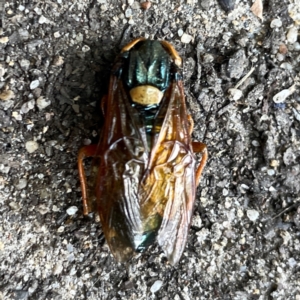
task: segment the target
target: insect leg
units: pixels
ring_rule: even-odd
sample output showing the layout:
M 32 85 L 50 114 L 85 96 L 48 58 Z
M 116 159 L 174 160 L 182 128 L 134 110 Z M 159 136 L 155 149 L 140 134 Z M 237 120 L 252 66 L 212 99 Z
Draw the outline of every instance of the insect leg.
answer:
M 196 153 L 201 153 L 202 155 L 201 161 L 196 171 L 196 185 L 198 186 L 202 172 L 206 164 L 208 156 L 206 144 L 199 142 L 192 142 L 193 151 Z
M 85 158 L 91 157 L 95 157 L 97 152 L 97 146 L 96 144 L 92 144 L 81 148 L 78 154 L 78 164 L 79 176 L 81 187 L 82 193 L 83 207 L 83 211 L 84 215 L 86 215 L 90 212 L 92 211 L 91 206 L 89 202 L 87 190 L 87 184 L 85 172 L 83 162 Z
M 106 95 L 102 97 L 100 105 L 101 107 L 102 114 L 105 116 L 107 104 L 107 95 Z
M 139 42 L 145 40 L 145 38 L 139 37 L 141 38 L 137 38 L 135 39 L 124 47 L 123 48 L 121 52 L 123 53 L 124 52 L 128 51 L 133 47 Z
M 189 124 L 189 134 L 191 135 L 193 131 L 194 127 L 194 122 L 191 115 L 187 115 L 187 120 Z
M 173 46 L 169 43 L 165 41 L 160 41 L 160 42 L 164 47 L 167 51 L 174 61 L 175 64 L 179 67 L 183 66 L 182 65 L 182 60 L 181 58 Z

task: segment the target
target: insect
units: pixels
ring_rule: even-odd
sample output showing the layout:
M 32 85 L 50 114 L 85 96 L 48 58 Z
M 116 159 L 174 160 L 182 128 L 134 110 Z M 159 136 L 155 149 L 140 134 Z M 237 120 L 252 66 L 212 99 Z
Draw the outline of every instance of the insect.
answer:
M 116 60 L 111 73 L 108 94 L 102 100 L 102 109 L 105 117 L 104 126 L 98 145 L 87 145 L 79 151 L 78 160 L 79 174 L 82 192 L 84 215 L 96 210 L 99 214 L 105 238 L 114 257 L 121 262 L 127 261 L 137 252 L 142 252 L 156 240 L 173 266 L 178 262 L 184 250 L 192 217 L 196 188 L 207 159 L 207 149 L 205 144 L 191 141 L 193 122 L 186 109 L 181 72 L 182 60 L 172 45 L 165 41 L 157 41 L 138 38 L 124 47 Z M 84 160 L 88 157 L 93 157 L 94 161 L 91 173 L 87 180 L 84 168 Z M 202 152 L 201 161 L 197 167 L 194 153 Z

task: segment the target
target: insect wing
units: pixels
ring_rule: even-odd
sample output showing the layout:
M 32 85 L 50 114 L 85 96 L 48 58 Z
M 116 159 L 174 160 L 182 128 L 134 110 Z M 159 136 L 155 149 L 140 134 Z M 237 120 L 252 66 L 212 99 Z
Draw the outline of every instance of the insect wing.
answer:
M 182 81 L 174 81 L 170 87 L 162 104 L 160 112 L 157 117 L 159 121 L 164 115 L 164 120 L 162 124 L 154 147 L 151 152 L 147 177 L 143 177 L 143 202 L 142 206 L 143 214 L 152 220 L 154 215 L 161 216 L 161 223 L 157 238 L 159 243 L 171 264 L 176 264 L 180 258 L 185 246 L 192 215 L 195 197 L 195 159 L 192 150 L 190 135 L 184 96 L 182 85 Z
M 142 222 L 140 214 L 140 203 L 138 195 L 138 187 L 141 180 L 148 161 L 147 146 L 146 137 L 143 126 L 136 110 L 131 107 L 127 92 L 124 89 L 123 82 L 115 76 L 112 76 L 109 89 L 109 93 L 105 104 L 106 108 L 106 117 L 102 136 L 99 142 L 99 149 L 100 163 L 98 174 L 96 196 L 98 209 L 105 236 L 112 252 L 118 261 L 126 261 L 134 254 L 135 240 L 142 227 Z

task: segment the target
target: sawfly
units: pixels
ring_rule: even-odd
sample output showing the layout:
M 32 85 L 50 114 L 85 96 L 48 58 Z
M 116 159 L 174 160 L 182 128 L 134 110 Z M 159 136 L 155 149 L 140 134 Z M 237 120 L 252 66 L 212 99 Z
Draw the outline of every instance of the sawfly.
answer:
M 138 38 L 124 47 L 116 60 L 111 73 L 108 94 L 102 100 L 102 108 L 105 119 L 103 128 L 98 145 L 87 145 L 79 151 L 78 160 L 79 173 L 83 199 L 83 209 L 85 216 L 93 211 L 98 211 L 106 240 L 114 257 L 121 262 L 128 261 L 137 252 L 142 252 L 156 240 L 173 266 L 178 262 L 185 247 L 194 207 L 196 188 L 207 159 L 207 149 L 205 144 L 190 141 L 193 128 L 193 120 L 187 113 L 181 73 L 182 60 L 172 45 L 165 41 L 158 41 Z M 90 175 L 86 178 L 83 160 L 88 157 L 94 157 Z M 198 167 L 194 153 L 203 153 Z

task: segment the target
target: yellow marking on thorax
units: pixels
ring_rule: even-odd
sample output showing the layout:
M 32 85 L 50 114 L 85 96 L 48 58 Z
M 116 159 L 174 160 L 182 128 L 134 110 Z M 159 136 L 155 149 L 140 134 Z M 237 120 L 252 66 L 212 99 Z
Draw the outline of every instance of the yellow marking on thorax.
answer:
M 147 85 L 143 85 L 134 88 L 130 90 L 130 94 L 132 101 L 139 104 L 144 106 L 156 104 L 159 104 L 163 97 L 163 92 L 162 92 L 157 88 L 153 86 Z

